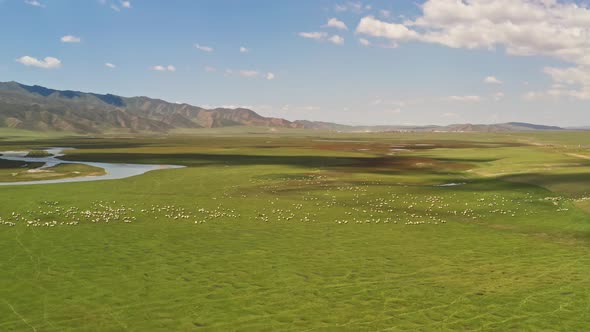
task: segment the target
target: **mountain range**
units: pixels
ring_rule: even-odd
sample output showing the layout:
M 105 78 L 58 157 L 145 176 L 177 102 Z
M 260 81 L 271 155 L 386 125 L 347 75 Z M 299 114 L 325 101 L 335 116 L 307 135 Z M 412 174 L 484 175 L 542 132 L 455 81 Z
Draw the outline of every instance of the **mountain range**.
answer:
M 302 120 L 290 121 L 280 118 L 264 117 L 249 109 L 241 108 L 230 109 L 226 108 L 207 109 L 187 104 L 171 103 L 163 100 L 144 97 L 125 97 L 109 94 L 100 94 L 66 90 L 57 90 L 35 85 L 31 86 L 13 82 L 0 83 L 0 127 L 7 127 L 32 130 L 53 130 L 83 133 L 101 133 L 117 130 L 123 130 L 131 132 L 166 132 L 173 129 L 188 128 L 214 128 L 230 126 L 250 126 L 284 128 L 296 128 L 338 131 L 431 131 L 476 132 L 549 130 L 562 130 L 564 128 L 513 122 L 501 124 L 484 125 L 460 124 L 445 126 L 350 126 L 324 122 Z

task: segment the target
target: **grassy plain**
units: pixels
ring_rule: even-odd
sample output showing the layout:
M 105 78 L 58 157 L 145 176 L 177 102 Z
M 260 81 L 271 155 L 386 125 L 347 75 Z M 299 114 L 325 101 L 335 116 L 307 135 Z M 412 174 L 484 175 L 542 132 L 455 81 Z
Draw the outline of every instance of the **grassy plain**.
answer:
M 460 133 L 346 134 L 257 129 L 234 128 L 179 133 L 166 136 L 92 137 L 24 136 L 12 131 L 10 139 L 0 140 L 0 150 L 32 149 L 50 146 L 76 147 L 64 159 L 89 161 L 186 165 L 183 169 L 163 170 L 121 180 L 62 184 L 0 187 L 0 331 L 112 331 L 323 330 L 452 331 L 582 331 L 590 329 L 590 159 L 590 132 L 464 134 Z M 10 165 L 0 171 L 12 172 Z
M 61 164 L 51 167 L 40 169 L 38 168 L 44 165 L 42 163 L 29 163 L 14 161 L 0 160 L 0 182 L 17 182 L 43 180 L 53 180 L 76 177 L 105 175 L 105 171 L 101 168 L 80 164 Z

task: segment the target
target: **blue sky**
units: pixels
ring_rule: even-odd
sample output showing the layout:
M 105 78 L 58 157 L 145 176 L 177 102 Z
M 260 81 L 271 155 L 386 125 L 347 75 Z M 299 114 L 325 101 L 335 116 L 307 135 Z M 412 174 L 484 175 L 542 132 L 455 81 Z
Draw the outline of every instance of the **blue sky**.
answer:
M 246 106 L 266 116 L 327 121 L 351 124 L 416 124 L 483 123 L 518 121 L 563 125 L 589 125 L 590 66 L 590 13 L 583 2 L 548 0 L 427 0 L 419 1 L 243 0 L 166 0 L 0 0 L 0 80 L 42 85 L 47 87 L 134 96 L 142 95 L 207 107 L 226 106 Z M 534 31 L 543 31 L 543 36 L 536 36 Z

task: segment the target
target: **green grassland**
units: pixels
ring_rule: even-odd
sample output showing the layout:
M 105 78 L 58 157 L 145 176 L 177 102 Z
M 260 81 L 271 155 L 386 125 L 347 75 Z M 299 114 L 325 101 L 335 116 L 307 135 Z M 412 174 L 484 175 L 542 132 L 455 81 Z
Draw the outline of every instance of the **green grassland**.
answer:
M 101 168 L 80 164 L 61 164 L 51 167 L 39 169 L 44 163 L 27 163 L 15 161 L 0 160 L 0 182 L 19 182 L 28 181 L 49 180 L 53 180 L 76 177 L 93 176 L 105 175 L 105 171 Z
M 0 331 L 232 331 L 290 330 L 297 331 L 583 331 L 590 328 L 590 132 L 469 134 L 465 133 L 324 133 L 312 131 L 235 128 L 186 132 L 160 136 L 88 137 L 11 135 L 10 139 L 0 140 L 0 150 L 34 149 L 50 146 L 75 147 L 63 159 L 108 162 L 186 165 L 187 168 L 155 171 L 122 180 L 62 184 L 0 187 Z M 0 179 L 5 182 L 20 165 L 0 164 Z

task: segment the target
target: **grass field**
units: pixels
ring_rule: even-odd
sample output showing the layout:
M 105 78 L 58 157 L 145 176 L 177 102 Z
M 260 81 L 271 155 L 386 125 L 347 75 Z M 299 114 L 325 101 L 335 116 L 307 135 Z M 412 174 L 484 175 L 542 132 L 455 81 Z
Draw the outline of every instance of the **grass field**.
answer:
M 213 331 L 226 330 L 255 331 L 278 330 L 305 331 L 587 331 L 590 327 L 590 132 L 504 133 L 475 134 L 461 133 L 347 134 L 249 129 L 247 133 L 233 128 L 177 133 L 168 136 L 78 137 L 49 134 L 39 137 L 10 132 L 9 139 L 0 140 L 0 150 L 36 149 L 49 146 L 76 147 L 64 159 L 109 162 L 183 165 L 187 168 L 157 171 L 121 180 L 61 184 L 0 187 L 0 331 Z M 0 164 L 0 179 L 4 181 L 23 165 Z
M 44 165 L 41 163 L 27 163 L 15 161 L 0 160 L 0 182 L 16 182 L 42 180 L 52 180 L 76 177 L 105 175 L 105 171 L 103 169 L 86 165 L 78 164 L 62 164 L 41 169 L 36 169 Z

